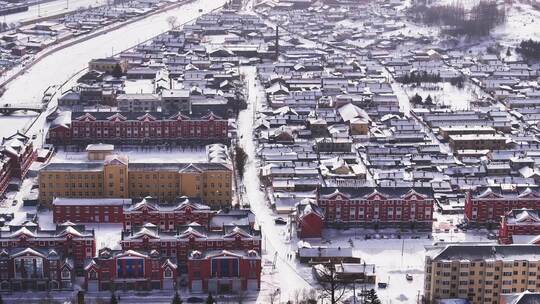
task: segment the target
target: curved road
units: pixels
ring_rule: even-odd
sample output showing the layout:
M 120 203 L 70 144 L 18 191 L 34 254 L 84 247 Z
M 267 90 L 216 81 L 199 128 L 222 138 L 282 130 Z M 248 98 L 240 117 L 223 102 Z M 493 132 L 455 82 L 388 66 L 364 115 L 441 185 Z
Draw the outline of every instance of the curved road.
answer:
M 72 75 L 86 66 L 89 61 L 94 58 L 104 57 L 132 47 L 139 43 L 167 30 L 169 26 L 166 20 L 168 16 L 176 15 L 179 24 L 187 22 L 204 13 L 219 7 L 224 4 L 226 0 L 199 0 L 165 12 L 150 16 L 121 28 L 59 51 L 43 59 L 7 86 L 7 90 L 0 99 L 0 103 L 32 103 L 39 104 L 44 92 L 50 85 L 63 83 Z M 27 126 L 35 116 L 31 113 L 25 114 L 20 113 L 13 116 L 5 117 L 0 117 L 0 136 L 7 136 Z M 198 9 L 204 9 L 201 14 Z

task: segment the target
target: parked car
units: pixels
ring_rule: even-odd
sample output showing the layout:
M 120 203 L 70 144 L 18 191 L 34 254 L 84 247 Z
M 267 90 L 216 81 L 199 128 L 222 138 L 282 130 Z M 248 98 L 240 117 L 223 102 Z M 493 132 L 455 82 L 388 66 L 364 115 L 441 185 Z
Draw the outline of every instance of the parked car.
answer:
M 489 240 L 493 240 L 497 239 L 497 235 L 495 233 L 491 232 L 489 233 L 488 233 L 487 237 Z
M 287 221 L 281 217 L 279 217 L 274 220 L 275 224 L 280 225 L 286 225 L 287 223 Z
M 197 297 L 190 297 L 186 299 L 187 303 L 203 303 L 204 301 L 204 299 Z
M 413 280 L 413 276 L 410 274 L 406 274 L 406 280 L 408 281 L 412 281 Z

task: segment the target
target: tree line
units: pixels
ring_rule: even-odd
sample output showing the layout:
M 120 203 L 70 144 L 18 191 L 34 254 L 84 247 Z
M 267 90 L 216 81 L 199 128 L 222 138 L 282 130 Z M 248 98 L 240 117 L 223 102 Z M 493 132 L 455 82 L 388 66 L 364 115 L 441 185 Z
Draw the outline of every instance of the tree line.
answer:
M 426 24 L 443 26 L 448 34 L 457 35 L 480 36 L 488 35 L 493 28 L 498 25 L 504 23 L 506 19 L 506 15 L 504 7 L 500 7 L 495 0 L 482 0 L 476 5 L 469 9 L 465 8 L 462 3 L 456 2 L 446 5 L 428 5 L 421 3 L 414 6 L 409 12 L 415 20 L 422 22 Z
M 535 41 L 531 39 L 527 40 L 521 41 L 520 45 L 516 48 L 516 51 L 524 57 L 524 59 L 531 60 L 540 60 L 540 41 Z

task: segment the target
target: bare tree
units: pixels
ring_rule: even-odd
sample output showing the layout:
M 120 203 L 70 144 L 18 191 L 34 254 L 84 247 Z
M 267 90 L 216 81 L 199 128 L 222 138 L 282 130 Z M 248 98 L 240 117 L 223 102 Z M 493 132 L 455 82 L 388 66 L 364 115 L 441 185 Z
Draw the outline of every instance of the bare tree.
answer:
M 167 18 L 166 20 L 169 25 L 171 29 L 173 29 L 177 26 L 178 18 L 176 16 L 172 15 L 168 17 Z
M 324 297 L 330 298 L 331 304 L 335 304 L 339 302 L 344 295 L 347 288 L 347 284 L 343 282 L 338 279 L 335 270 L 335 266 L 332 262 L 330 264 L 317 268 L 318 275 L 321 286 L 321 292 Z

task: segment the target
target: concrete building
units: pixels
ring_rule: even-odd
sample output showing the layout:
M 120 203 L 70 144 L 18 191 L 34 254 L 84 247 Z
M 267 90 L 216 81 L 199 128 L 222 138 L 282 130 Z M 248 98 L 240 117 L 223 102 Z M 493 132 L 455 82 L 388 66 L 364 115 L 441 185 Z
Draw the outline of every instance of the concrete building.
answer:
M 464 150 L 471 149 L 480 150 L 484 149 L 495 150 L 502 150 L 507 148 L 506 145 L 508 138 L 505 136 L 497 134 L 460 134 L 456 135 L 448 135 L 450 146 L 455 150 Z
M 74 198 L 140 198 L 151 196 L 161 201 L 170 202 L 181 196 L 198 197 L 213 208 L 229 206 L 232 198 L 232 171 L 227 165 L 216 163 L 130 163 L 126 157 L 115 155 L 109 155 L 104 162 L 70 163 L 51 163 L 39 171 L 39 202 L 50 205 L 55 197 Z
M 540 246 L 534 245 L 504 245 L 482 244 L 470 244 L 456 245 L 452 244 L 427 248 L 425 267 L 425 274 L 424 297 L 426 303 L 435 303 L 440 299 L 468 299 L 472 304 L 489 303 L 498 304 L 502 294 L 523 292 L 527 290 L 535 292 L 540 290 L 540 281 L 537 274 L 540 270 Z
M 161 100 L 158 95 L 150 94 L 119 94 L 116 99 L 117 103 L 118 111 L 123 112 L 156 112 L 161 106 Z
M 116 66 L 116 65 L 120 65 L 122 72 L 126 71 L 128 66 L 127 62 L 124 60 L 119 59 L 109 57 L 111 58 L 100 58 L 91 60 L 88 64 L 88 70 L 91 71 L 99 71 L 108 73 L 112 73 Z

